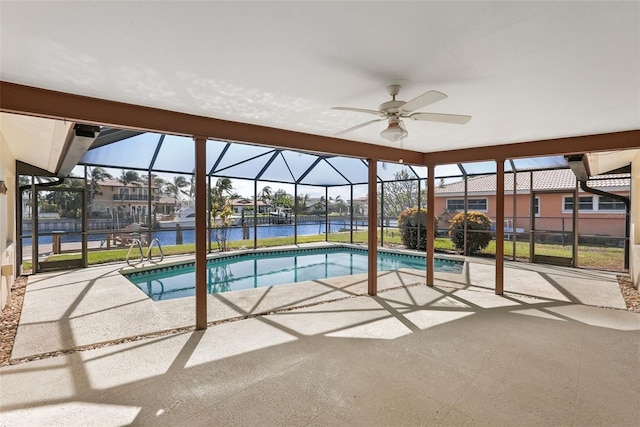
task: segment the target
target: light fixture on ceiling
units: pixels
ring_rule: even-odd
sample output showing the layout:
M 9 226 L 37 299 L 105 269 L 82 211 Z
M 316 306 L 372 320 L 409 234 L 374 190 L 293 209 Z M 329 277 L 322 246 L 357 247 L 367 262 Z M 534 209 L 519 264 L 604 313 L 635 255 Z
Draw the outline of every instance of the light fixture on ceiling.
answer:
M 395 99 L 400 90 L 400 85 L 395 84 L 386 88 L 393 99 L 379 105 L 378 110 L 348 107 L 334 107 L 332 109 L 372 114 L 379 117 L 377 118 L 357 125 L 337 133 L 337 136 L 359 129 L 384 120 L 388 119 L 388 125 L 387 129 L 383 130 L 380 135 L 391 142 L 395 142 L 407 136 L 408 134 L 401 119 L 405 118 L 420 121 L 427 121 L 457 124 L 466 124 L 471 118 L 471 116 L 439 113 L 415 112 L 417 110 L 436 102 L 447 98 L 447 95 L 433 90 L 424 93 L 407 102 Z
M 76 123 L 73 128 L 73 132 L 70 132 L 63 148 L 63 153 L 60 157 L 56 170 L 56 175 L 60 177 L 67 177 L 93 143 L 99 134 L 100 130 L 99 126 Z
M 590 173 L 588 165 L 588 161 L 586 157 L 582 154 L 577 155 L 569 155 L 565 156 L 565 159 L 568 164 L 570 168 L 574 173 L 578 181 L 589 181 Z
M 389 118 L 389 124 L 387 128 L 380 133 L 381 136 L 391 142 L 396 142 L 406 137 L 408 134 L 406 130 L 402 124 L 399 118 L 393 116 Z

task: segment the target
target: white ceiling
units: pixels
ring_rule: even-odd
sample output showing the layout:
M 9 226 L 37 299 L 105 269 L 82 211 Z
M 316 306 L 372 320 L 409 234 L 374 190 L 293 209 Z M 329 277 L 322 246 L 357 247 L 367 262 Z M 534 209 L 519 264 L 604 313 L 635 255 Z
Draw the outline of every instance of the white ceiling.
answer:
M 73 125 L 72 123 L 55 120 L 38 118 L 13 114 L 0 113 L 0 137 L 8 146 L 16 160 L 22 161 L 47 171 L 55 172 L 64 148 L 64 144 Z
M 636 129 L 640 128 L 640 2 L 289 2 L 0 2 L 0 78 L 5 81 L 200 115 L 328 135 L 375 117 L 364 114 L 331 110 L 332 105 L 374 109 L 388 98 L 386 86 L 399 80 L 404 84 L 399 99 L 408 100 L 430 89 L 444 92 L 450 97 L 421 111 L 473 115 L 467 126 L 407 121 L 409 135 L 402 147 L 424 152 Z M 344 137 L 376 144 L 391 144 L 377 135 L 384 127 L 383 121 Z

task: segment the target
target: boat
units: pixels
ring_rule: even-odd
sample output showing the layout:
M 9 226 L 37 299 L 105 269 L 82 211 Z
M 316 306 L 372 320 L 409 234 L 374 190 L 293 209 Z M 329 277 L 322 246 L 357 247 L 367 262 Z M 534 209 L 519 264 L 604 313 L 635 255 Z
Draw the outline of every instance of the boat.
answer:
M 162 219 L 156 220 L 157 228 L 164 229 L 175 229 L 178 225 L 182 228 L 195 228 L 195 208 L 192 204 L 187 207 L 177 210 L 173 219 L 164 220 Z M 229 217 L 231 227 L 239 224 L 240 220 L 239 216 L 233 215 Z M 216 219 L 216 223 L 221 220 Z
M 161 220 L 156 220 L 157 228 L 164 229 L 174 229 L 178 226 L 185 228 L 195 228 L 195 207 L 192 205 L 187 206 L 187 207 L 179 209 L 175 212 L 174 218 L 166 220 L 160 219 Z
M 278 209 L 269 213 L 269 224 L 293 224 L 293 219 L 292 210 L 289 208 L 278 208 Z

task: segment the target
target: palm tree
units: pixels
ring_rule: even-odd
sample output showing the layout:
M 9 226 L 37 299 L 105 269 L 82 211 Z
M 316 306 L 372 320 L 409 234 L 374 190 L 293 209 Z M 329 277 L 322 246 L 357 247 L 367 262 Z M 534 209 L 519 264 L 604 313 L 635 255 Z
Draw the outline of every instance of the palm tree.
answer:
M 342 199 L 340 195 L 337 195 L 334 200 L 335 203 L 338 207 L 339 213 L 341 216 L 342 212 L 342 208 L 345 207 L 345 203 L 343 199 Z
M 177 200 L 179 197 L 179 190 L 175 184 L 167 181 L 164 186 L 162 191 L 162 195 L 163 194 Z
M 124 201 L 125 196 L 128 192 L 127 187 L 130 184 L 138 186 L 142 185 L 141 184 L 141 178 L 137 172 L 133 171 L 128 171 L 122 170 L 122 175 L 116 179 L 123 184 L 124 190 L 120 193 L 121 197 L 121 201 Z
M 227 202 L 228 196 L 232 193 L 233 189 L 233 184 L 229 178 L 218 178 L 214 186 L 210 190 L 210 198 L 213 208 L 212 212 L 215 218 L 216 212 L 221 211 L 224 206 Z
M 123 188 L 120 193 L 120 197 L 121 203 L 124 203 L 125 198 L 128 197 L 128 191 L 127 186 L 130 184 L 137 186 L 141 186 L 142 180 L 140 176 L 137 172 L 133 171 L 125 171 L 123 168 L 121 176 L 116 179 L 123 184 Z M 122 207 L 124 210 L 124 205 Z
M 266 186 L 264 187 L 263 187 L 260 193 L 258 198 L 268 205 L 270 204 L 272 197 L 272 190 L 270 186 Z
M 82 201 L 81 193 L 64 191 L 49 191 L 44 198 L 45 202 L 56 207 L 61 217 L 69 217 L 76 218 L 81 209 Z M 84 181 L 77 179 L 66 179 L 64 182 L 56 186 L 55 189 L 78 188 L 84 188 Z
M 192 200 L 195 196 L 195 190 L 196 192 L 195 185 L 195 168 L 189 182 L 189 189 L 188 194 L 189 200 Z
M 224 194 L 230 194 L 233 190 L 233 185 L 230 179 L 228 178 L 220 178 L 216 180 L 216 181 L 214 188 L 217 194 L 221 195 Z
M 96 194 L 101 194 L 101 182 L 109 179 L 113 178 L 111 174 L 107 172 L 101 167 L 93 167 L 90 172 L 90 187 L 89 194 L 90 198 L 89 207 L 89 214 L 91 214 L 93 210 L 93 199 Z
M 164 178 L 157 176 L 154 174 L 152 174 L 153 184 L 158 190 L 158 192 L 162 192 L 164 188 L 167 184 L 167 182 Z
M 155 187 L 159 189 L 163 186 L 166 181 L 161 177 L 160 178 L 157 174 L 151 173 L 147 173 L 149 174 L 143 174 L 141 178 L 142 182 L 145 186 L 149 184 L 149 180 L 151 183 L 152 187 Z
M 220 251 L 225 251 L 228 249 L 227 244 L 231 222 L 230 216 L 234 213 L 228 199 L 233 190 L 232 181 L 228 178 L 219 178 L 210 190 L 210 210 L 214 228 L 216 242 Z
M 142 181 L 142 180 L 139 174 L 135 171 L 128 171 L 122 170 L 122 174 L 119 178 L 118 176 L 118 181 L 122 183 L 125 187 L 129 184 L 140 185 Z
M 307 209 L 307 205 L 309 198 L 309 194 L 305 194 L 301 196 L 297 196 L 297 209 L 296 213 L 301 213 L 306 211 Z
M 182 190 L 189 185 L 188 181 L 186 180 L 184 176 L 176 176 L 173 178 L 173 182 L 166 182 L 165 187 L 166 194 L 172 197 L 176 200 L 180 200 L 182 195 L 188 195 L 188 191 Z
M 319 213 L 325 211 L 326 203 L 326 198 L 323 196 L 321 196 L 318 202 L 316 202 L 313 206 L 313 208 L 314 212 Z

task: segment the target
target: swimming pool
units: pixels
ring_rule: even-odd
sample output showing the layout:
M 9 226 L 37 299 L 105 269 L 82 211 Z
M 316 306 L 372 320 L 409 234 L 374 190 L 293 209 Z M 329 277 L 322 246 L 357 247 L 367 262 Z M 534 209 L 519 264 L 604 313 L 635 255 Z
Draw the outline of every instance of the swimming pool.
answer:
M 269 286 L 357 274 L 367 272 L 367 250 L 337 246 L 336 248 L 298 249 L 289 251 L 251 252 L 207 260 L 207 293 L 216 293 Z M 195 266 L 194 262 L 130 273 L 122 274 L 155 301 L 191 296 L 195 295 Z M 425 269 L 425 257 L 378 251 L 377 271 L 394 270 L 400 268 Z M 461 273 L 463 261 L 435 258 L 435 271 Z

